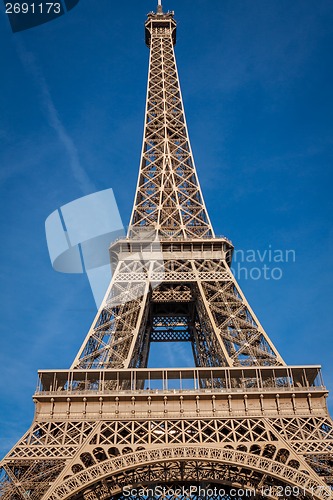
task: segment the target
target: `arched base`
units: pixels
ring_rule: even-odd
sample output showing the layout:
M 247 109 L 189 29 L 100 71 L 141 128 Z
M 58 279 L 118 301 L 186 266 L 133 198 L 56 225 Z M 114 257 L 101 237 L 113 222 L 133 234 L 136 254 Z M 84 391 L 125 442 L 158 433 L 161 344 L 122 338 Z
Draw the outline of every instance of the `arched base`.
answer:
M 306 474 L 286 465 L 267 458 L 232 449 L 211 447 L 179 446 L 138 451 L 103 461 L 73 475 L 63 478 L 60 484 L 46 496 L 44 500 L 107 500 L 119 498 L 137 498 L 148 499 L 150 495 L 131 495 L 131 488 L 137 489 L 141 485 L 160 485 L 183 484 L 197 486 L 201 484 L 209 484 L 220 485 L 226 492 L 219 497 L 238 498 L 254 498 L 279 499 L 287 497 L 293 499 L 312 498 L 326 500 L 332 498 L 331 491 L 328 487 Z M 237 493 L 237 489 L 242 489 L 242 494 Z M 183 498 L 167 496 L 164 498 Z M 229 493 L 233 489 L 234 497 Z M 198 494 L 198 489 L 192 493 Z

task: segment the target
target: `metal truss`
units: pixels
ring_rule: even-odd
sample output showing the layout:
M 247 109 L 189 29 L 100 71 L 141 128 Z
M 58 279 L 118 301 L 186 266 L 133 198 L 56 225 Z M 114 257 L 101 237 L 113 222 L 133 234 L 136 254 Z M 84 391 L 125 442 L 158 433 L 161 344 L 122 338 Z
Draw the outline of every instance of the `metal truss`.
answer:
M 248 303 L 230 269 L 233 247 L 227 237 L 216 238 L 205 207 L 190 147 L 175 59 L 176 24 L 172 13 L 164 14 L 159 1 L 157 13 L 149 13 L 145 27 L 150 56 L 145 125 L 139 179 L 127 238 L 111 244 L 110 255 L 113 277 L 104 300 L 70 370 L 42 371 L 34 398 L 36 411 L 32 426 L 1 462 L 0 495 L 2 500 L 76 500 L 171 499 L 178 500 L 207 498 L 198 491 L 160 494 L 148 488 L 160 486 L 175 488 L 203 487 L 215 489 L 208 498 L 219 500 L 245 498 L 235 488 L 250 492 L 246 497 L 278 500 L 282 498 L 327 500 L 333 498 L 333 424 L 326 407 L 327 391 L 321 378 L 319 367 L 291 367 L 286 365 Z M 147 369 L 150 342 L 189 342 L 192 347 L 195 369 Z M 129 486 L 148 490 L 125 496 L 124 489 Z
M 144 135 L 139 176 L 133 211 L 128 236 L 134 239 L 144 226 L 153 228 L 158 236 L 164 238 L 197 238 L 212 237 L 214 234 L 200 189 L 190 145 L 184 112 L 174 52 L 176 25 L 171 13 L 160 14 L 158 19 L 153 15 L 149 15 L 146 25 L 147 42 L 150 48 L 150 58 Z
M 36 423 L 7 458 L 5 468 L 8 475 L 13 477 L 17 495 L 3 493 L 3 499 L 20 499 L 28 496 L 25 492 L 30 491 L 29 498 L 57 500 L 78 498 L 95 500 L 120 494 L 127 485 L 166 485 L 172 481 L 201 485 L 205 482 L 255 491 L 259 495 L 264 490 L 267 498 L 278 498 L 286 488 L 291 498 L 309 498 L 332 499 L 331 490 L 322 479 L 329 480 L 328 469 L 332 472 L 332 467 L 326 457 L 332 457 L 333 441 L 332 423 L 327 417 L 249 418 L 244 416 L 222 419 L 183 418 L 173 419 L 127 420 L 76 422 L 53 421 Z M 41 480 L 43 473 L 47 481 L 53 479 L 51 487 L 45 492 L 47 482 Z M 58 461 L 49 461 L 51 448 Z M 316 474 L 313 469 L 313 462 L 316 462 Z M 317 474 L 321 463 L 321 475 Z M 70 440 L 73 447 L 69 450 Z
M 128 485 L 167 486 L 174 482 L 189 485 L 215 484 L 226 489 L 224 498 L 228 498 L 228 488 L 240 488 L 255 491 L 256 497 L 278 499 L 285 490 L 290 498 L 332 499 L 333 467 L 333 424 L 327 413 L 326 402 L 327 389 L 322 385 L 319 367 L 281 367 L 239 368 L 160 369 L 44 371 L 40 373 L 40 380 L 34 397 L 36 404 L 35 420 L 31 428 L 7 456 L 3 462 L 7 481 L 3 483 L 2 498 L 6 500 L 31 498 L 41 500 L 78 499 L 99 500 L 119 497 Z
M 188 136 L 174 52 L 176 26 L 172 13 L 164 14 L 149 15 L 146 25 L 146 41 L 150 48 L 150 57 L 145 124 L 141 163 L 135 200 L 127 239 L 116 243 L 111 248 L 111 259 L 114 272 L 112 282 L 103 304 L 73 364 L 74 368 L 114 368 L 143 367 L 147 365 L 150 341 L 191 341 L 196 366 L 278 365 L 284 362 L 247 302 L 229 268 L 233 247 L 226 238 L 215 238 L 204 203 L 196 173 Z M 174 316 L 183 316 L 183 322 L 175 325 Z M 164 330 L 155 326 L 160 321 L 164 321 Z
M 205 251 L 200 251 L 201 258 L 178 259 L 165 257 L 164 261 L 154 261 L 154 253 L 149 252 L 149 264 L 127 259 L 118 262 L 110 290 L 92 327 L 73 365 L 77 368 L 111 368 L 144 367 L 147 363 L 150 341 L 191 341 L 196 366 L 281 365 L 283 361 L 247 301 L 233 275 L 221 251 L 221 259 L 202 258 Z M 161 242 L 162 255 L 166 255 L 164 243 Z M 146 255 L 143 249 L 141 255 Z M 212 242 L 206 244 L 211 247 Z M 226 241 L 220 245 L 227 245 Z

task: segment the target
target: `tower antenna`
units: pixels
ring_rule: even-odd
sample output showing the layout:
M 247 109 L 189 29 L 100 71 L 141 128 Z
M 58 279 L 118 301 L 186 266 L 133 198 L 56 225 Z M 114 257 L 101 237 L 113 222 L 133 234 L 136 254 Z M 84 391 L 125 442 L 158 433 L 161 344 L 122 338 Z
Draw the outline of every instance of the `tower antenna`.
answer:
M 162 8 L 162 0 L 158 0 L 157 14 L 158 12 L 159 14 L 163 13 Z

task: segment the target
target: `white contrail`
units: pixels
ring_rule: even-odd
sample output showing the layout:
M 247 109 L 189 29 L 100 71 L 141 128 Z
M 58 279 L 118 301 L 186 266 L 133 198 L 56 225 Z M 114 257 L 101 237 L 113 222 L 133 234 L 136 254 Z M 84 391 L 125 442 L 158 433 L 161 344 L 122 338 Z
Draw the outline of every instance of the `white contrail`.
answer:
M 69 166 L 73 175 L 84 195 L 96 191 L 96 188 L 89 178 L 85 170 L 80 163 L 78 152 L 73 140 L 62 123 L 50 93 L 46 80 L 39 67 L 33 54 L 29 52 L 18 42 L 17 47 L 20 58 L 27 71 L 33 77 L 41 92 L 43 98 L 42 102 L 48 119 L 49 124 L 57 134 L 59 140 L 65 149 L 69 157 Z

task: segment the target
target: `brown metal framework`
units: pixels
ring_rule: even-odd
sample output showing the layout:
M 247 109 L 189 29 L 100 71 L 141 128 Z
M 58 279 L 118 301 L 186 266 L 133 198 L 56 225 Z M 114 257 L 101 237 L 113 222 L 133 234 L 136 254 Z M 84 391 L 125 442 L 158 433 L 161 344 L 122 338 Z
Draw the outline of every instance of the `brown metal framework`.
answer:
M 109 248 L 113 277 L 105 298 L 70 370 L 41 371 L 34 398 L 36 410 L 31 428 L 1 462 L 3 472 L 0 495 L 3 500 L 106 500 L 126 498 L 203 498 L 197 486 L 212 492 L 209 499 L 243 498 L 245 491 L 254 498 L 333 498 L 333 425 L 326 407 L 327 392 L 318 366 L 286 366 L 247 301 L 230 269 L 233 247 L 229 239 L 215 237 L 199 186 L 188 135 L 175 59 L 176 23 L 172 12 L 164 13 L 159 1 L 157 12 L 149 14 L 145 26 L 150 55 L 144 136 L 137 190 L 127 238 L 116 242 Z M 195 366 L 191 369 L 147 369 L 149 349 L 151 342 L 190 342 Z M 155 489 L 162 484 L 170 493 L 164 494 Z M 124 494 L 130 484 L 138 494 Z

